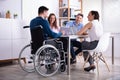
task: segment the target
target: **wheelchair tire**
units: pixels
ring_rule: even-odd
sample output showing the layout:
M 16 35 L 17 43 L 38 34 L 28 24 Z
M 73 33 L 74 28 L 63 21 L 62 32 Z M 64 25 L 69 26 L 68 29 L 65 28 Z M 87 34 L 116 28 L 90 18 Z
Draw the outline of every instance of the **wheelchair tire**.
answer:
M 60 70 L 61 72 L 65 72 L 66 71 L 66 67 L 65 63 L 61 63 Z
M 33 57 L 35 57 L 33 55 L 31 56 L 31 45 L 29 44 L 27 45 L 24 48 L 22 48 L 22 50 L 20 51 L 20 54 L 19 54 L 19 64 L 21 68 L 25 71 L 30 73 L 30 72 L 34 72 L 36 70 L 34 69 Z M 32 57 L 32 58 L 31 58 Z
M 44 45 L 38 49 L 35 55 L 34 62 L 35 69 L 37 73 L 45 77 L 54 75 L 58 70 L 60 66 L 60 56 L 59 52 L 54 46 L 50 45 L 46 44 L 48 45 Z

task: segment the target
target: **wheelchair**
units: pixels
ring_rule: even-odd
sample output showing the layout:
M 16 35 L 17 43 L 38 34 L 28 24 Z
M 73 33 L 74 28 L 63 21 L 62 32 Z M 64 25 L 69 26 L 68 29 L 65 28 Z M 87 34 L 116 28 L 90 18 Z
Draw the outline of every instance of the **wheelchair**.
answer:
M 50 39 L 46 40 L 44 39 L 44 35 L 42 26 L 38 26 L 34 29 L 30 30 L 31 34 L 31 40 L 30 44 L 29 44 L 22 48 L 22 49 L 19 54 L 19 63 L 21 68 L 25 71 L 31 73 L 31 72 L 35 72 L 35 71 L 39 74 L 46 77 L 49 76 L 51 76 L 58 72 L 58 71 L 63 72 L 66 70 L 66 53 L 63 48 L 63 42 L 58 39 Z M 24 28 L 29 28 L 29 26 L 25 26 Z

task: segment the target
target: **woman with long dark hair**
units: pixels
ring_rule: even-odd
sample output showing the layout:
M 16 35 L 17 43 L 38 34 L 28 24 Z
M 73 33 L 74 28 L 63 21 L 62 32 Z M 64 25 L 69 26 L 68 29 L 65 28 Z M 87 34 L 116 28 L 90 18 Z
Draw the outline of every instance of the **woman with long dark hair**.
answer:
M 48 21 L 53 32 L 59 33 L 60 32 L 60 28 L 61 27 L 57 26 L 57 19 L 54 13 L 51 13 L 48 18 Z

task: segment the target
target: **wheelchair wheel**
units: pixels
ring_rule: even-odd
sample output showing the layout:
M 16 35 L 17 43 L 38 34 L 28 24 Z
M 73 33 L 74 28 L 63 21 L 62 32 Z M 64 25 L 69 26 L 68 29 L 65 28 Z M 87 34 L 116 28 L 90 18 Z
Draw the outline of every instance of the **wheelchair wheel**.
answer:
M 20 66 L 24 71 L 29 72 L 34 72 L 35 71 L 34 66 L 33 60 L 34 56 L 32 55 L 31 54 L 31 45 L 29 44 L 25 46 L 21 51 L 19 55 L 19 62 Z
M 61 72 L 65 72 L 66 68 L 66 66 L 65 62 L 62 62 L 60 66 L 60 70 Z
M 45 45 L 41 47 L 41 49 L 40 47 L 36 53 L 35 57 L 34 62 L 35 69 L 38 73 L 39 74 L 46 77 L 47 76 L 51 76 L 55 74 L 58 70 L 60 66 L 60 56 L 59 52 L 54 46 L 50 45 Z

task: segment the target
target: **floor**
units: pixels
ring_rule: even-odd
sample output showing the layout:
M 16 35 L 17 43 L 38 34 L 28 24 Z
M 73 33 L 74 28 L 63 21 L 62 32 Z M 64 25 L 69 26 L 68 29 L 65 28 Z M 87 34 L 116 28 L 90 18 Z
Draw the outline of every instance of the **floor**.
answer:
M 101 61 L 99 67 L 100 73 L 98 76 L 97 71 L 97 70 L 89 72 L 87 72 L 83 71 L 82 65 L 83 67 L 83 61 L 82 61 L 83 59 L 82 58 L 78 60 L 77 64 L 71 65 L 71 74 L 69 77 L 66 72 L 60 73 L 60 72 L 56 74 L 51 77 L 44 77 L 40 75 L 39 76 L 36 72 L 32 73 L 28 73 L 22 70 L 16 62 L 14 64 L 0 67 L 0 80 L 120 80 L 120 75 L 119 77 L 120 73 L 120 59 L 118 58 L 115 59 L 115 65 L 112 65 L 111 63 L 111 59 L 109 58 L 106 59 L 109 65 L 111 71 L 109 73 L 108 71 L 104 64 L 103 65 Z M 88 65 L 87 63 L 86 67 Z

